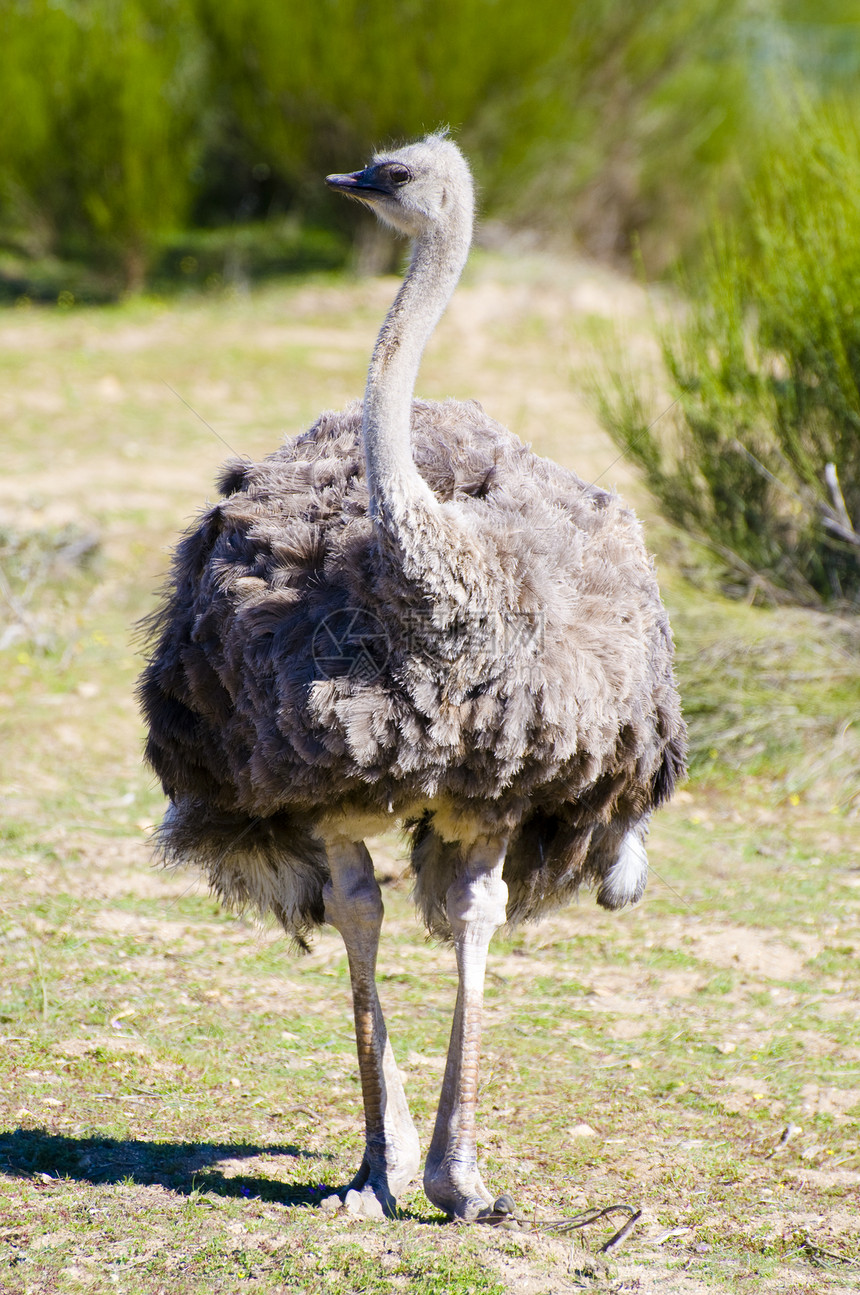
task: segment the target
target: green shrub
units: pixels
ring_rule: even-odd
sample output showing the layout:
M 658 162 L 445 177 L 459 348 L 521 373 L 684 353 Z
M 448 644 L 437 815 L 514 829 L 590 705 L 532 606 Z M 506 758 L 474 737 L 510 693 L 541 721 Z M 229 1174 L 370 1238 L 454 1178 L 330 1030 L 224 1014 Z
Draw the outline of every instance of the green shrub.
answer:
M 486 200 L 494 211 L 513 222 L 570 239 L 596 257 L 626 261 L 637 242 L 650 274 L 661 272 L 700 233 L 703 203 L 726 187 L 726 161 L 757 145 L 763 128 L 765 105 L 753 91 L 751 63 L 742 28 L 750 7 L 746 0 L 664 0 L 654 5 L 631 4 L 622 0 L 596 0 L 568 7 L 562 36 L 554 39 L 536 76 L 506 86 L 504 96 L 488 101 L 476 125 L 481 154 L 487 157 Z
M 844 601 L 860 606 L 860 130 L 848 105 L 806 109 L 799 124 L 765 160 L 740 218 L 726 229 L 716 226 L 703 278 L 685 322 L 663 336 L 663 353 L 677 403 L 651 427 L 653 414 L 630 378 L 617 375 L 602 398 L 605 425 L 639 466 L 670 518 L 709 541 L 746 581 L 768 584 L 803 602 Z
M 360 164 L 371 147 L 450 123 L 475 162 L 485 214 L 580 240 L 596 254 L 626 255 L 633 230 L 644 230 L 646 248 L 663 248 L 653 262 L 660 265 L 688 232 L 704 187 L 713 187 L 752 110 L 738 24 L 752 0 L 668 0 L 651 7 L 613 0 L 571 6 L 546 0 L 322 0 L 311 6 L 259 0 L 5 0 L 0 9 L 0 239 L 13 253 L 54 260 L 45 284 L 74 260 L 119 274 L 130 288 L 139 285 L 159 245 L 189 223 L 207 228 L 298 216 L 352 238 L 370 229 L 327 194 L 319 179 L 327 171 Z
M 375 144 L 411 137 L 448 122 L 475 161 L 485 212 L 582 242 L 600 255 L 627 255 L 633 230 L 645 227 L 658 264 L 663 264 L 700 212 L 703 186 L 714 187 L 722 164 L 749 124 L 752 108 L 739 26 L 749 0 L 664 0 L 657 6 L 630 5 L 629 0 L 595 0 L 589 5 L 567 5 L 545 0 L 321 0 L 314 6 L 285 5 L 281 0 L 198 0 L 201 23 L 213 47 L 225 115 L 235 126 L 220 133 L 208 162 L 217 172 L 217 152 L 234 148 L 246 173 L 261 163 L 278 176 L 289 199 L 355 226 L 354 215 L 332 210 L 316 178 L 328 170 L 359 164 Z
M 157 236 L 186 217 L 192 197 L 191 169 L 195 148 L 195 122 L 204 83 L 204 60 L 201 44 L 194 39 L 192 0 L 69 0 L 61 5 L 45 0 L 10 0 L 0 8 L 0 195 L 6 239 L 37 254 L 87 259 L 118 268 L 128 288 L 140 287 Z
M 475 163 L 485 217 L 534 228 L 598 256 L 624 260 L 638 239 L 649 272 L 659 272 L 701 234 L 702 214 L 711 197 L 730 209 L 736 198 L 735 162 L 756 160 L 773 126 L 772 88 L 798 67 L 810 88 L 854 83 L 860 66 L 860 29 L 852 19 L 854 0 L 738 0 L 663 0 L 650 6 L 623 0 L 560 3 L 556 0 L 321 0 L 305 5 L 278 0 L 0 0 L 0 243 L 16 261 L 0 273 L 7 292 L 46 295 L 59 280 L 62 289 L 91 298 L 140 283 L 179 230 L 238 225 L 248 229 L 285 218 L 327 226 L 338 239 L 364 239 L 376 226 L 327 194 L 319 179 L 326 171 L 360 164 L 370 148 L 449 123 Z M 45 261 L 34 289 L 20 258 Z M 94 272 L 81 281 L 73 263 Z

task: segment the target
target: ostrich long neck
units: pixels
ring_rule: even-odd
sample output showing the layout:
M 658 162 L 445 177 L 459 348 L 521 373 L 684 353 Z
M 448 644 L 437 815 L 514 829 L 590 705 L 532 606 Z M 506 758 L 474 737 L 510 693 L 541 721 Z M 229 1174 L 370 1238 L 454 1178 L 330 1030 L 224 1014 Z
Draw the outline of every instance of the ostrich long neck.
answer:
M 364 402 L 363 436 L 372 513 L 399 546 L 408 545 L 408 531 L 416 509 L 421 513 L 438 513 L 439 504 L 416 469 L 411 447 L 411 405 L 418 371 L 424 347 L 449 301 L 465 264 L 471 237 L 471 213 L 458 213 L 460 219 L 452 219 L 444 230 L 439 228 L 416 240 L 410 267 L 380 332 L 371 359 Z
M 371 358 L 363 412 L 363 434 L 371 508 L 381 552 L 396 568 L 404 594 L 410 587 L 429 616 L 413 624 L 414 643 L 426 635 L 429 657 L 446 662 L 445 696 L 462 699 L 487 672 L 487 662 L 498 655 L 497 608 L 511 604 L 511 597 L 491 542 L 458 510 L 441 504 L 418 472 L 411 448 L 411 407 L 416 378 L 424 347 L 449 301 L 465 264 L 471 239 L 472 208 L 452 210 L 445 225 L 416 241 L 410 267 L 380 332 Z

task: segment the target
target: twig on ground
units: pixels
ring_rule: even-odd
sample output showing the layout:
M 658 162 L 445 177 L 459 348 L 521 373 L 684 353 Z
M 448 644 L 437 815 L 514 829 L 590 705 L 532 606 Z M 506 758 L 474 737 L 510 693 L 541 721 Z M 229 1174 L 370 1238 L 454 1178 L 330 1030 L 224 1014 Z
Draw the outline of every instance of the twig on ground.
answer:
M 620 1212 L 628 1215 L 626 1222 L 609 1239 L 600 1249 L 600 1253 L 607 1254 L 618 1248 L 631 1233 L 642 1214 L 642 1210 L 635 1210 L 632 1206 L 625 1204 L 616 1204 L 601 1208 L 593 1207 L 567 1219 L 546 1221 L 530 1220 L 517 1217 L 516 1222 L 533 1230 L 563 1235 L 588 1227 L 604 1218 Z
M 666 1229 L 650 1240 L 649 1244 L 657 1246 L 663 1245 L 666 1241 L 678 1236 L 684 1235 L 691 1230 L 687 1225 L 674 1228 Z
M 601 1248 L 601 1253 L 606 1254 L 610 1253 L 620 1247 L 633 1230 L 642 1215 L 641 1209 L 632 1214 L 632 1215 L 622 1226 Z
M 860 1268 L 860 1260 L 829 1251 L 818 1245 L 805 1233 L 799 1239 L 799 1244 L 801 1249 L 811 1261 L 821 1263 L 825 1260 L 837 1263 L 849 1267 Z

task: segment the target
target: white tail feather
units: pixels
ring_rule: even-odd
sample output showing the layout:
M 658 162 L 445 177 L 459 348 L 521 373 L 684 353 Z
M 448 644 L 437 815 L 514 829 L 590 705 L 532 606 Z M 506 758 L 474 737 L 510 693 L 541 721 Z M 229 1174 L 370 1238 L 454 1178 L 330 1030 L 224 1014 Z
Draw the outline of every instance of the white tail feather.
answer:
M 616 909 L 628 903 L 637 902 L 644 892 L 648 873 L 648 863 L 645 845 L 636 829 L 631 829 L 623 838 L 617 859 L 612 865 L 603 880 L 598 898 L 600 903 L 607 908 Z

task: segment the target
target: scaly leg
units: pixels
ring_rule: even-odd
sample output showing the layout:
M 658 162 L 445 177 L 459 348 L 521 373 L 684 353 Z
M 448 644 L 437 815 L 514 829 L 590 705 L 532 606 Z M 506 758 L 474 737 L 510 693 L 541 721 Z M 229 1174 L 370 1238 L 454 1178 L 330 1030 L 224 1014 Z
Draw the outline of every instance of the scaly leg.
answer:
M 503 1210 L 494 1211 L 493 1199 L 478 1173 L 475 1118 L 477 1097 L 484 982 L 488 947 L 492 935 L 506 920 L 507 885 L 501 880 L 507 840 L 499 836 L 480 839 L 469 851 L 465 869 L 450 887 L 446 897 L 447 914 L 452 929 L 459 974 L 459 986 L 444 1080 L 434 1132 L 424 1171 L 424 1190 L 429 1199 L 451 1217 L 469 1221 L 498 1219 Z
M 362 1165 L 351 1186 L 366 1196 L 374 1196 L 386 1214 L 393 1214 L 397 1198 L 415 1177 L 420 1163 L 420 1148 L 388 1037 L 375 983 L 376 962 L 383 915 L 382 899 L 369 853 L 362 842 L 352 842 L 340 837 L 326 840 L 331 880 L 324 889 L 325 919 L 340 932 L 348 954 L 354 1009 L 356 1040 L 366 1122 L 366 1147 Z

